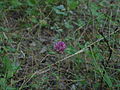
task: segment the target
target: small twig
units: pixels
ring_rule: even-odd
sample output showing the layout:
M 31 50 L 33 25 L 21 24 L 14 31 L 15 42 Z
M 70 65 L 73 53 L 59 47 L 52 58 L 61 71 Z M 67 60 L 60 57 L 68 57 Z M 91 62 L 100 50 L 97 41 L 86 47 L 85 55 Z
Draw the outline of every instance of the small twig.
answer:
M 99 34 L 104 38 L 104 40 L 108 47 L 109 51 L 109 56 L 107 60 L 108 62 L 110 59 L 112 54 L 112 50 L 109 44 L 109 42 L 105 37 L 102 31 L 101 33 L 99 30 Z

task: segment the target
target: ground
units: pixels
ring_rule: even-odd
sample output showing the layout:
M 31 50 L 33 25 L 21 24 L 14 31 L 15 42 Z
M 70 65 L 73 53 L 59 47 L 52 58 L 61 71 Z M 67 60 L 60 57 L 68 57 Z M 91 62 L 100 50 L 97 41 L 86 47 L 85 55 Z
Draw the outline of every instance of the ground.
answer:
M 95 90 L 116 90 L 120 88 L 120 35 L 120 1 L 118 0 L 56 0 L 45 0 L 41 1 L 31 0 L 12 0 L 8 1 L 2 0 L 0 2 L 0 55 L 0 90 Z M 66 45 L 66 49 L 62 52 L 57 52 L 54 48 L 55 43 L 60 41 L 64 42 Z

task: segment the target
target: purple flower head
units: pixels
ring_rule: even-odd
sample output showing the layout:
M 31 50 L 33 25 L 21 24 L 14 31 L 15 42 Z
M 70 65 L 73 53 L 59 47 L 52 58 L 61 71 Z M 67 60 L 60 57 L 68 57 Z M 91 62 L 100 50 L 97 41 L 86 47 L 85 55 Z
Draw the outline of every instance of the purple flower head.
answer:
M 54 49 L 59 52 L 63 52 L 65 50 L 66 46 L 66 44 L 64 42 L 60 41 L 56 43 L 55 42 Z

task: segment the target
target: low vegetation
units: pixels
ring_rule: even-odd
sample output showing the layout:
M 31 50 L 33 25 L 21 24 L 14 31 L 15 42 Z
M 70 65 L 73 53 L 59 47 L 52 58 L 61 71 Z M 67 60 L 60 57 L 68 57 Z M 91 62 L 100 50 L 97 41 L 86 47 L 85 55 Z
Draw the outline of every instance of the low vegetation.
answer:
M 0 90 L 119 90 L 120 86 L 120 0 L 0 0 Z

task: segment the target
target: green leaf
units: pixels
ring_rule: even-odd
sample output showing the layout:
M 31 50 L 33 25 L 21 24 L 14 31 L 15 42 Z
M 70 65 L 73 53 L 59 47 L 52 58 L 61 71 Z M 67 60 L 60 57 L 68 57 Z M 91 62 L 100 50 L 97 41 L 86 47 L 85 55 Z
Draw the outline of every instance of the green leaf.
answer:
M 31 17 L 30 19 L 33 23 L 37 23 L 38 22 L 36 17 L 32 16 L 34 17 Z
M 65 10 L 65 9 L 64 5 L 60 5 L 60 6 L 55 7 L 60 10 Z
M 75 24 L 82 28 L 84 25 L 85 27 L 85 22 L 83 20 L 79 19 L 77 20 L 79 21 L 73 23 Z
M 0 8 L 1 10 L 5 8 L 5 3 L 1 1 L 0 2 Z
M 17 0 L 11 0 L 11 3 L 13 7 L 17 7 L 23 4 L 19 1 Z
M 100 9 L 100 8 L 97 4 L 92 2 L 91 4 L 90 2 L 90 9 L 95 10 L 95 11 Z
M 11 52 L 15 52 L 16 50 L 17 49 L 7 46 L 5 47 L 6 51 Z
M 30 19 L 32 16 L 36 16 L 40 15 L 40 12 L 37 11 L 36 8 L 28 8 L 26 11 L 27 14 L 31 16 Z
M 53 7 L 53 11 L 54 10 L 56 14 L 67 16 L 67 12 L 66 14 L 65 9 L 63 5 L 59 5 L 61 6 L 57 6 Z
M 0 78 L 0 86 L 2 86 L 2 88 L 5 88 L 6 82 L 5 78 Z
M 6 90 L 18 90 L 18 89 L 8 86 L 7 85 Z
M 47 26 L 48 24 L 46 20 L 40 20 L 39 22 L 40 26 Z
M 54 54 L 56 54 L 56 52 L 52 51 L 47 52 L 51 55 Z
M 114 87 L 120 87 L 120 84 L 116 84 L 118 85 L 114 85 Z
M 109 88 L 110 87 L 114 86 L 112 84 L 112 82 L 110 78 L 107 73 L 107 71 L 103 76 L 104 81 L 108 84 Z
M 3 65 L 6 75 L 7 78 L 9 78 L 13 77 L 13 75 L 18 68 L 19 70 L 19 65 L 14 62 L 12 62 L 7 56 L 3 56 L 5 57 L 2 57 L 2 61 Z
M 67 4 L 70 10 L 74 10 L 78 5 L 78 1 L 72 0 L 67 0 Z
M 31 6 L 35 6 L 37 4 L 37 0 L 27 0 L 28 5 Z
M 2 31 L 7 32 L 11 30 L 12 29 L 8 28 L 0 26 L 0 33 Z
M 65 22 L 65 27 L 68 29 L 72 29 L 73 28 L 73 24 L 72 26 L 69 22 Z
M 47 0 L 46 3 L 49 4 L 54 4 L 58 1 L 56 0 Z
M 65 52 L 69 54 L 73 54 L 78 51 L 72 46 L 67 46 L 69 47 L 65 49 Z
M 92 13 L 92 15 L 96 16 L 100 16 L 98 15 L 101 13 L 97 12 L 100 8 L 101 7 L 96 4 L 96 3 L 90 3 L 90 9 Z

